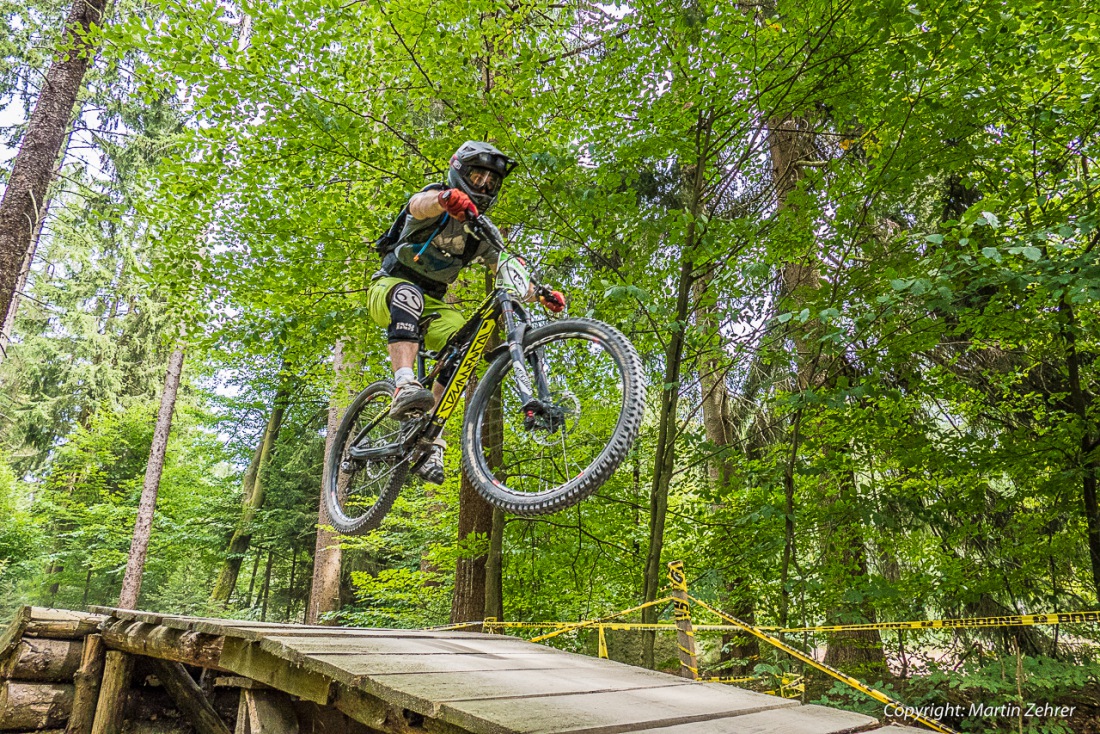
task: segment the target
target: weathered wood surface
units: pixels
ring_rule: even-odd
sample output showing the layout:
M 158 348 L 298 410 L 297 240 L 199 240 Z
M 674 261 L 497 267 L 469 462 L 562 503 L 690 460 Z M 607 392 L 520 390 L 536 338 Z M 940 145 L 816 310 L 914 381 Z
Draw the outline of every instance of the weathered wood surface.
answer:
M 82 642 L 75 640 L 66 640 L 23 637 L 0 665 L 0 678 L 30 681 L 45 681 L 66 682 L 71 681 L 81 661 Z
M 815 705 L 807 705 L 785 710 L 780 720 L 771 712 L 763 712 L 654 729 L 636 730 L 641 734 L 846 734 L 850 732 L 879 731 L 877 719 L 870 717 Z M 896 734 L 904 734 L 901 729 Z
M 82 654 L 80 667 L 74 675 L 75 690 L 72 712 L 66 727 L 66 734 L 90 734 L 93 724 L 105 659 L 105 649 L 101 635 L 96 634 L 85 637 L 82 646 Z
M 123 652 L 113 650 L 106 653 L 104 669 L 91 734 L 119 734 L 122 728 L 124 711 L 126 706 L 134 658 Z
M 5 681 L 0 684 L 0 731 L 12 731 L 41 729 L 63 725 L 69 716 L 73 698 L 73 685 L 57 683 L 33 683 L 10 681 Z
M 836 734 L 881 728 L 871 717 L 837 710 L 802 706 L 794 701 L 715 684 L 708 684 L 529 643 L 512 637 L 469 632 L 345 629 L 203 619 L 99 608 L 94 611 L 109 618 L 102 629 L 108 647 L 185 662 L 181 650 L 186 639 L 193 659 L 201 650 L 202 664 L 270 687 L 273 691 L 242 690 L 242 712 L 248 711 L 245 731 L 252 731 L 255 701 L 279 701 L 284 692 L 312 705 L 329 706 L 374 729 L 392 734 L 410 731 L 471 732 L 475 734 L 608 734 L 649 731 L 677 734 L 777 732 Z M 280 726 L 291 727 L 284 709 Z
M 30 607 L 25 606 L 18 609 L 12 620 L 0 635 L 0 661 L 6 660 L 11 653 L 22 639 L 27 623 L 30 617 Z

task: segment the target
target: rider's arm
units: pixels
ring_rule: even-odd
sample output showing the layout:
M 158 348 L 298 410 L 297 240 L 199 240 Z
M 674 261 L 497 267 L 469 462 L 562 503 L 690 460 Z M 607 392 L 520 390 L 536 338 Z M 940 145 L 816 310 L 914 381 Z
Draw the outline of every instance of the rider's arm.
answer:
M 412 196 L 408 205 L 408 213 L 415 219 L 421 220 L 428 219 L 440 216 L 445 211 L 439 201 L 438 192 L 433 190 L 421 192 Z

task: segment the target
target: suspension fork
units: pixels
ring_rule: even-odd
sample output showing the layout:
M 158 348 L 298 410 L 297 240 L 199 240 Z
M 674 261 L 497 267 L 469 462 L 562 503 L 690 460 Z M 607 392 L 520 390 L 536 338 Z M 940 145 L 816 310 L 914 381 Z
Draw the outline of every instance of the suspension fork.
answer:
M 524 409 L 534 406 L 550 399 L 550 393 L 543 370 L 536 354 L 532 353 L 529 362 L 523 352 L 523 343 L 528 324 L 517 315 L 514 302 L 503 290 L 498 296 L 508 347 L 508 351 L 512 361 L 513 375 Z M 530 372 L 534 371 L 534 384 Z

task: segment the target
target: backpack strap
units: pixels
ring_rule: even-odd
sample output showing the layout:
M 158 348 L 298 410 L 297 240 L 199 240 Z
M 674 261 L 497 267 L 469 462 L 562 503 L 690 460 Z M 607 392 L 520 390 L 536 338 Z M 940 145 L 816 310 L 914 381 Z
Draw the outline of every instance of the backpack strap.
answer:
M 374 241 L 374 249 L 383 257 L 393 251 L 398 243 L 408 217 L 408 203 L 401 210 L 386 232 Z M 448 187 L 443 183 L 431 183 L 422 188 L 419 193 L 442 190 Z

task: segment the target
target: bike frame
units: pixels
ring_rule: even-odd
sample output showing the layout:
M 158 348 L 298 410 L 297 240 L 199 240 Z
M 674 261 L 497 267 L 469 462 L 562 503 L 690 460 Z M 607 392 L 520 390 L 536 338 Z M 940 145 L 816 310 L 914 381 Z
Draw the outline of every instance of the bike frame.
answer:
M 449 418 L 458 404 L 465 388 L 485 353 L 499 319 L 503 320 L 506 332 L 506 347 L 512 359 L 513 377 L 525 411 L 530 413 L 541 409 L 543 404 L 550 401 L 550 390 L 536 354 L 524 357 L 522 345 L 527 328 L 526 315 L 511 293 L 503 288 L 497 288 L 480 304 L 473 317 L 456 332 L 441 350 L 436 365 L 424 378 L 426 383 L 453 367 L 443 393 L 432 412 L 413 422 L 415 427 L 395 443 L 376 447 L 358 448 L 358 441 L 386 417 L 385 411 L 363 428 L 351 443 L 348 453 L 352 458 L 369 461 L 404 457 L 414 444 L 430 445 L 442 432 Z M 420 355 L 417 366 L 422 365 L 424 356 Z M 532 382 L 531 371 L 535 376 Z

